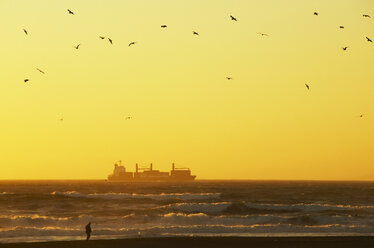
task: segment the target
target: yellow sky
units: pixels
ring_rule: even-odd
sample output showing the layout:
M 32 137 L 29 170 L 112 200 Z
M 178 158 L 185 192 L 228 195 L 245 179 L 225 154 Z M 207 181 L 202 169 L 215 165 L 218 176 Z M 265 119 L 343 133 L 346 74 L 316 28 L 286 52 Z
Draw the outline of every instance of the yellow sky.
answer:
M 189 167 L 201 179 L 325 179 L 374 180 L 374 43 L 366 42 L 365 35 L 374 39 L 374 2 L 370 0 L 266 0 L 262 1 L 248 0 L 193 0 L 81 1 L 0 0 L 0 25 L 1 29 L 0 66 L 0 179 L 74 179 L 105 178 L 112 170 L 113 163 L 121 158 L 132 171 L 136 162 L 143 164 L 153 162 L 156 169 L 169 170 L 172 162 Z M 99 35 L 111 38 L 115 44 L 99 39 Z M 257 32 L 267 33 L 270 37 L 260 37 Z M 74 17 L 66 12 L 68 8 L 75 12 Z M 231 21 L 229 15 L 235 16 L 239 22 Z M 36 67 L 46 71 L 45 75 L 38 72 Z M 373 18 L 364 18 L 361 14 L 370 14 Z M 127 47 L 132 40 L 138 42 L 133 46 Z M 310 92 L 305 88 L 305 82 L 311 86 Z M 163 24 L 169 25 L 165 30 L 159 27 Z M 27 37 L 23 32 L 23 27 L 29 31 Z M 132 116 L 133 120 L 125 120 L 124 116 Z M 193 30 L 199 32 L 199 36 L 192 35 Z M 347 51 L 342 51 L 342 46 L 349 46 Z M 77 51 L 73 46 L 82 43 Z M 225 80 L 226 75 L 232 77 L 231 81 Z M 26 84 L 22 81 L 26 78 L 31 80 Z

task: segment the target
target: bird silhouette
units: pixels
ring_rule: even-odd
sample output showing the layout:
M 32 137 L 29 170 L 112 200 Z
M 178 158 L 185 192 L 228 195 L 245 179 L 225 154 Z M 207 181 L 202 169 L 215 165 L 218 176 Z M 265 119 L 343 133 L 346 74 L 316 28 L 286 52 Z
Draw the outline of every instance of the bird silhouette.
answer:
M 199 35 L 199 33 L 195 31 L 193 31 L 194 36 L 195 35 Z
M 270 36 L 268 34 L 259 32 L 257 33 L 260 34 L 262 36 Z
M 236 21 L 237 21 L 237 19 L 231 15 L 230 16 L 231 20 Z
M 74 12 L 69 9 L 67 9 L 68 13 L 74 15 Z
M 232 77 L 226 77 L 227 80 L 232 80 Z
M 24 79 L 25 84 L 26 83 L 30 81 L 29 79 Z
M 305 84 L 306 88 L 309 90 L 310 90 L 310 86 L 307 84 Z
M 320 14 L 318 12 L 314 12 L 314 15 L 318 16 Z
M 127 116 L 126 118 L 125 116 L 125 120 L 129 120 L 133 118 L 131 116 Z
M 366 37 L 367 41 L 370 42 L 374 42 L 368 37 Z
M 23 29 L 24 33 L 27 35 L 28 35 L 28 31 L 25 29 Z
M 168 26 L 166 25 L 161 25 L 161 28 L 166 28 Z
M 38 68 L 36 68 L 37 70 L 43 74 L 45 74 L 45 72 Z
M 362 118 L 363 118 L 365 114 L 361 114 L 357 117 Z
M 109 41 L 112 45 L 113 43 L 112 39 L 108 38 Z
M 371 16 L 367 14 L 363 14 L 363 17 L 371 18 Z
M 76 45 L 78 46 L 72 46 L 76 49 L 80 49 L 79 48 L 81 44 Z
M 133 42 L 129 43 L 128 47 L 129 46 L 134 45 L 138 42 Z
M 339 26 L 340 29 L 344 29 L 344 26 Z
M 105 39 L 105 37 L 103 36 L 99 36 L 100 39 Z
M 347 51 L 348 46 L 344 47 L 341 48 L 345 51 L 346 49 Z

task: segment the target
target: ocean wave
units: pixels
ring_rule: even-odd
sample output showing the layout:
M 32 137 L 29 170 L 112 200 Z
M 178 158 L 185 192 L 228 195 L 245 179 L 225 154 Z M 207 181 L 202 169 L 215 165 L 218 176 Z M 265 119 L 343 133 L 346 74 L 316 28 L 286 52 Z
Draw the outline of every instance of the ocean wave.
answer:
M 363 219 L 346 216 L 331 216 L 317 215 L 313 216 L 308 214 L 294 215 L 261 215 L 229 216 L 225 215 L 217 216 L 212 216 L 202 213 L 187 214 L 171 212 L 166 214 L 154 216 L 144 215 L 137 215 L 133 214 L 122 217 L 125 226 L 138 225 L 153 223 L 177 225 L 183 226 L 184 225 L 245 225 L 245 226 L 257 224 L 291 224 L 297 226 L 307 226 L 330 225 L 357 225 L 374 226 L 373 217 Z
M 217 202 L 213 203 L 182 203 L 170 204 L 163 207 L 170 210 L 179 211 L 186 213 L 195 213 L 218 214 L 240 215 L 251 214 L 270 214 L 275 213 L 282 214 L 303 212 L 307 213 L 312 212 L 317 212 L 324 213 L 327 215 L 335 215 L 339 214 L 346 215 L 355 215 L 371 213 L 374 214 L 374 208 L 371 206 L 360 206 L 338 205 L 316 204 L 294 204 L 290 205 L 280 204 L 258 204 L 241 202 L 237 203 L 227 202 Z
M 119 221 L 121 218 L 110 216 L 99 216 L 81 215 L 73 217 L 62 217 L 46 216 L 35 214 L 31 215 L 9 215 L 11 216 L 1 215 L 0 218 L 0 228 L 28 227 L 41 228 L 51 227 L 62 228 L 72 228 L 81 227 L 85 226 L 88 222 L 92 222 L 98 224 L 102 226 L 106 226 L 121 225 Z
M 371 234 L 373 228 L 360 225 L 340 225 L 336 224 L 330 225 L 308 226 L 301 227 L 290 224 L 264 224 L 242 225 L 226 225 L 214 224 L 212 225 L 188 225 L 184 226 L 174 225 L 159 225 L 139 227 L 106 228 L 102 228 L 98 226 L 93 226 L 93 238 L 102 236 L 103 235 L 121 235 L 122 237 L 129 237 L 137 235 L 146 236 L 162 236 L 166 234 L 184 235 L 203 234 L 239 234 L 251 234 L 249 235 L 268 233 L 281 233 L 285 234 L 300 233 L 306 233 L 310 234 L 317 233 L 353 233 Z M 15 227 L 0 230 L 0 238 L 3 239 L 15 237 L 36 237 L 47 236 L 51 237 L 58 236 L 72 236 L 85 238 L 84 228 L 69 228 L 47 227 L 40 228 L 32 227 Z
M 84 194 L 74 191 L 60 192 L 52 192 L 52 195 L 61 196 L 80 198 L 87 198 L 110 199 L 141 199 L 164 200 L 178 199 L 183 200 L 204 200 L 219 199 L 221 194 L 219 193 L 172 193 L 150 194 L 138 194 L 132 193 L 134 194 L 126 193 L 102 193 Z

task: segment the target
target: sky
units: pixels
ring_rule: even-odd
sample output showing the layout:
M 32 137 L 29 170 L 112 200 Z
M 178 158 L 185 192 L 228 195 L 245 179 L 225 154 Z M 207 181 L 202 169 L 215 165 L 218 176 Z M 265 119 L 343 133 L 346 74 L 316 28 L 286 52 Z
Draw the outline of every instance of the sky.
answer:
M 0 50 L 0 179 L 104 179 L 112 172 L 114 163 L 121 159 L 130 171 L 134 171 L 135 163 L 143 165 L 153 163 L 154 168 L 169 171 L 173 162 L 182 167 L 190 167 L 197 179 L 365 180 L 374 180 L 374 72 L 373 68 L 374 44 L 367 41 L 366 36 L 374 39 L 374 2 L 370 0 L 188 0 L 136 0 L 79 1 L 0 0 L 0 24 L 2 36 Z M 112 46 L 107 39 L 101 40 L 99 36 L 110 37 L 113 41 Z M 69 15 L 66 9 L 71 9 L 76 15 Z M 237 18 L 237 22 L 230 20 L 230 14 Z M 373 18 L 364 18 L 362 14 L 369 14 Z M 36 68 L 42 69 L 46 74 L 39 73 Z M 270 36 L 260 36 L 259 31 Z M 135 40 L 135 45 L 127 46 Z

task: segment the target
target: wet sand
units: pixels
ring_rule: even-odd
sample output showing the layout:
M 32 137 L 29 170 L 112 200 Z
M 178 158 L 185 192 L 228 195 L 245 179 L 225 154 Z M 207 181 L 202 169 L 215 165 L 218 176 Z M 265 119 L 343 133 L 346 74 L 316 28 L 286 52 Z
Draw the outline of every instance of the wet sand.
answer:
M 351 237 L 188 237 L 156 238 L 117 239 L 113 240 L 66 241 L 31 243 L 22 243 L 0 244 L 0 248 L 76 248 L 117 248 L 122 247 L 141 248 L 145 247 L 160 248 L 173 247 L 182 248 L 186 247 L 191 248 L 201 247 L 208 248 L 232 247 L 263 248 L 313 248 L 362 248 L 374 248 L 374 237 L 356 236 Z

